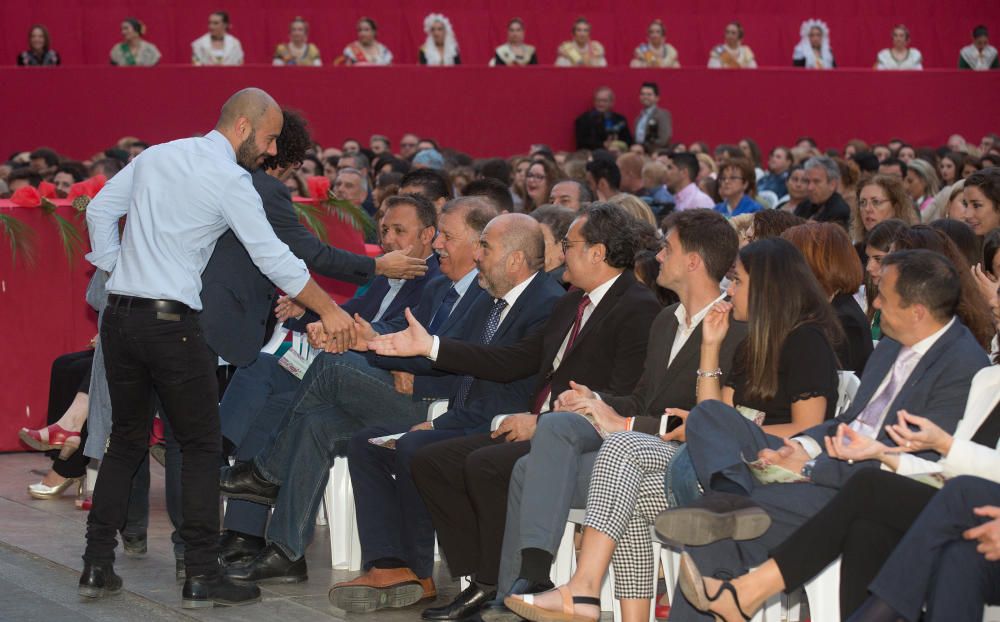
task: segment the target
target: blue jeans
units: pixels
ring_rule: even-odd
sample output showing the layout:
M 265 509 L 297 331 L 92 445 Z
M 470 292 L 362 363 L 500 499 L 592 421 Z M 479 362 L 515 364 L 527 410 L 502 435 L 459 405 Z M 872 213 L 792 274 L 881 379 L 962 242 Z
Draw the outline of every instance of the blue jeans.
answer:
M 297 390 L 300 380 L 278 365 L 279 357 L 261 352 L 256 360 L 249 365 L 238 369 L 231 379 L 220 404 L 220 417 L 223 436 L 239 448 L 248 434 L 259 432 L 257 422 L 258 415 L 265 407 L 269 398 L 273 395 Z M 272 436 L 269 429 L 265 436 Z
M 351 438 L 347 453 L 349 469 L 354 491 L 357 520 L 362 551 L 363 569 L 368 569 L 375 560 L 389 558 L 401 559 L 420 578 L 430 577 L 433 571 L 434 557 L 434 526 L 430 515 L 413 481 L 410 467 L 413 454 L 419 449 L 433 443 L 464 435 L 464 431 L 459 429 L 439 430 L 424 430 L 409 432 L 399 439 L 394 450 L 379 447 L 367 442 L 370 438 L 407 431 L 410 425 L 393 427 L 371 427 L 363 429 Z
M 689 505 L 702 495 L 697 475 L 686 444 L 683 444 L 678 450 L 669 464 L 665 474 L 665 493 L 670 507 L 683 507 Z
M 415 399 L 396 392 L 390 372 L 371 366 L 363 356 L 349 352 L 341 355 L 322 353 L 313 361 L 293 399 L 285 427 L 267 448 L 254 459 L 258 472 L 266 479 L 281 487 L 266 534 L 268 541 L 274 543 L 293 560 L 302 557 L 311 537 L 319 504 L 335 457 L 343 453 L 343 446 L 355 432 L 372 425 L 399 427 L 425 421 L 428 406 L 432 400 Z

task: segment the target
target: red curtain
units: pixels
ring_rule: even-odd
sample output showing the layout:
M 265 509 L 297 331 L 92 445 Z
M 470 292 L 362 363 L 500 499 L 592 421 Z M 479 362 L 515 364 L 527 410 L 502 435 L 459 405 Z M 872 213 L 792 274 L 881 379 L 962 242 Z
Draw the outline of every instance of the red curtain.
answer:
M 520 0 L 369 0 L 365 2 L 317 0 L 231 0 L 221 3 L 214 0 L 33 0 L 29 2 L 5 2 L 0 9 L 0 64 L 14 63 L 17 53 L 25 48 L 30 24 L 43 23 L 50 29 L 53 45 L 69 64 L 107 64 L 109 50 L 119 39 L 120 20 L 134 15 L 148 27 L 147 38 L 162 50 L 165 63 L 189 63 L 191 41 L 206 32 L 209 13 L 223 7 L 231 14 L 232 33 L 242 41 L 248 63 L 269 63 L 276 44 L 287 39 L 288 22 L 298 14 L 311 22 L 311 40 L 318 45 L 329 63 L 355 38 L 355 21 L 364 14 L 377 20 L 379 38 L 393 51 L 398 63 L 416 64 L 418 48 L 426 38 L 421 27 L 425 15 L 433 11 L 447 14 L 455 29 L 465 63 L 485 65 L 495 46 L 504 41 L 507 21 L 517 15 L 525 20 L 528 42 L 537 46 L 540 63 L 552 64 L 558 43 L 569 38 L 573 21 L 583 14 L 593 23 L 593 37 L 605 44 L 611 65 L 627 65 L 635 46 L 645 38 L 645 28 L 654 17 L 664 20 L 668 40 L 678 49 L 681 63 L 689 67 L 705 66 L 710 48 L 721 41 L 726 20 L 739 20 L 745 28 L 746 38 L 762 65 L 789 67 L 802 20 L 819 17 L 830 25 L 833 50 L 840 67 L 872 67 L 877 51 L 890 45 L 892 25 L 903 22 L 911 29 L 913 45 L 923 52 L 926 67 L 951 68 L 956 66 L 959 48 L 970 42 L 972 27 L 983 22 L 996 32 L 1000 27 L 1000 4 L 993 0 L 942 2 L 938 0 L 841 0 L 837 2 L 818 0 L 718 0 L 711 2 L 668 0 L 634 0 L 630 2 L 553 0 L 543 2 Z
M 85 302 L 84 295 L 93 267 L 82 258 L 89 249 L 87 242 L 71 263 L 63 250 L 53 218 L 41 209 L 0 206 L 0 213 L 12 215 L 33 230 L 34 263 L 26 263 L 24 255 L 13 264 L 6 238 L 0 234 L 0 324 L 2 331 L 3 354 L 0 358 L 0 382 L 4 388 L 0 393 L 0 451 L 23 450 L 16 433 L 20 427 L 38 428 L 45 425 L 50 369 L 53 359 L 62 354 L 86 349 L 90 340 L 97 332 L 96 315 Z M 359 233 L 335 216 L 324 217 L 331 243 L 354 252 L 365 253 L 365 246 Z M 339 302 L 349 298 L 355 290 L 355 286 L 320 278 L 321 283 Z M 59 207 L 57 213 L 77 224 L 84 241 L 86 237 L 82 218 L 70 207 Z
M 800 135 L 813 135 L 822 148 L 841 147 L 852 137 L 880 143 L 898 135 L 915 145 L 943 145 L 951 133 L 962 133 L 970 142 L 998 129 L 994 110 L 1000 98 L 1000 72 L 933 70 L 921 72 L 877 72 L 870 70 L 809 71 L 794 69 L 714 70 L 699 68 L 672 70 L 571 69 L 548 67 L 513 69 L 478 67 L 436 68 L 415 67 L 371 68 L 331 67 L 295 70 L 277 67 L 207 68 L 176 66 L 153 68 L 76 67 L 49 69 L 0 68 L 5 126 L 0 135 L 0 154 L 46 146 L 76 158 L 85 158 L 112 145 L 120 136 L 135 135 L 153 144 L 211 130 L 223 101 L 235 90 L 252 85 L 267 89 L 284 105 L 304 111 L 315 139 L 324 145 L 338 145 L 349 136 L 365 142 L 371 133 L 387 134 L 395 145 L 403 132 L 415 132 L 476 156 L 509 155 L 526 152 L 533 143 L 547 143 L 555 149 L 573 149 L 573 118 L 589 108 L 594 88 L 609 84 L 619 96 L 615 106 L 632 120 L 639 111 L 637 92 L 643 80 L 657 80 L 662 90 L 661 104 L 673 113 L 674 137 L 677 141 L 735 142 L 746 135 L 755 139 L 765 151 L 774 145 L 791 143 Z

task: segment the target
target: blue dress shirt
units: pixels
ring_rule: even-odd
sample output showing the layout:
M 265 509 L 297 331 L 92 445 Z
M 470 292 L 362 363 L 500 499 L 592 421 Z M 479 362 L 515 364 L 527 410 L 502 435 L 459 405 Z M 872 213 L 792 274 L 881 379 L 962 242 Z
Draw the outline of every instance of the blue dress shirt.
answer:
M 764 209 L 762 205 L 751 199 L 748 195 L 744 194 L 734 210 L 730 213 L 728 204 L 725 200 L 715 206 L 715 210 L 729 218 L 743 214 L 751 214 Z
M 92 251 L 85 258 L 97 267 L 112 274 L 106 289 L 111 293 L 154 299 L 177 300 L 196 310 L 201 310 L 201 275 L 211 256 L 218 238 L 231 228 L 261 271 L 274 283 L 291 296 L 298 295 L 308 282 L 309 273 L 303 261 L 295 257 L 286 245 L 277 238 L 265 215 L 260 197 L 253 187 L 250 173 L 237 164 L 234 149 L 222 134 L 213 130 L 204 137 L 179 140 L 150 147 L 110 180 L 88 206 L 87 219 Z M 123 237 L 119 241 L 118 220 L 127 214 Z

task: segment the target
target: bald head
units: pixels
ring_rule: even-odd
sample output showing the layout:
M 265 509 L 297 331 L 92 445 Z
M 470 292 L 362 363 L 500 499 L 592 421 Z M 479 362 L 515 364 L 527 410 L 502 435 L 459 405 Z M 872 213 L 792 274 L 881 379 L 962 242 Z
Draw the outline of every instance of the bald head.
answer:
M 486 227 L 502 227 L 500 237 L 505 253 L 519 252 L 523 253 L 529 274 L 540 269 L 544 263 L 544 239 L 541 228 L 537 220 L 526 214 L 520 213 L 502 214 L 495 218 Z
M 530 277 L 544 265 L 544 238 L 539 223 L 526 214 L 503 214 L 492 219 L 483 230 L 475 257 L 476 264 L 479 269 L 479 284 L 495 298 L 503 297 L 514 287 Z
M 259 167 L 266 157 L 277 155 L 276 141 L 282 129 L 283 119 L 281 109 L 273 98 L 263 90 L 256 88 L 246 88 L 235 93 L 223 106 L 215 129 L 228 139 L 236 154 L 237 163 L 245 169 L 252 171 Z

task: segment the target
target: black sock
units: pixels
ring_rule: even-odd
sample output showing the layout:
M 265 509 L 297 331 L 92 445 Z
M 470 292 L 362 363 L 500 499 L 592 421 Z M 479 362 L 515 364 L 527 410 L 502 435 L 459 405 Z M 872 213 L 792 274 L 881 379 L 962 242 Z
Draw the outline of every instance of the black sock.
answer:
M 526 579 L 534 584 L 542 583 L 548 581 L 550 574 L 553 561 L 553 555 L 544 550 L 536 548 L 525 548 L 521 552 L 522 561 L 519 576 Z
M 725 492 L 742 496 L 748 496 L 747 491 L 741 486 L 732 480 L 726 477 L 721 473 L 716 473 L 712 475 L 709 488 L 714 491 Z
M 403 560 L 396 558 L 381 558 L 372 562 L 372 567 L 380 569 L 389 569 L 406 568 L 407 564 Z

